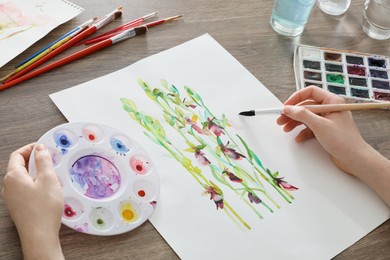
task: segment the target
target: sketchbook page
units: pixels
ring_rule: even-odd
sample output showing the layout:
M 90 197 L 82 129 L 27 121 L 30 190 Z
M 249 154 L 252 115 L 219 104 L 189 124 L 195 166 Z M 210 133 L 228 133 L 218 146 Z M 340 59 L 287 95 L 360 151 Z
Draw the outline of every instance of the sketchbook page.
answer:
M 335 167 L 327 154 L 314 139 L 302 144 L 295 144 L 293 134 L 286 134 L 275 122 L 277 115 L 268 115 L 242 118 L 237 115 L 241 111 L 282 106 L 276 97 L 209 35 L 204 35 L 193 40 L 135 63 L 121 70 L 51 95 L 52 100 L 69 121 L 88 121 L 107 124 L 125 131 L 147 150 L 161 177 L 161 192 L 155 212 L 149 220 L 181 259 L 291 259 L 330 259 L 351 245 L 386 220 L 390 216 L 389 208 L 362 182 L 342 172 Z
M 52 0 L 48 1 L 38 0 L 0 0 L 0 50 L 2 50 L 0 57 L 0 67 L 1 67 L 25 50 L 34 43 L 43 37 L 59 25 L 66 22 L 81 13 L 84 9 L 72 3 L 65 0 Z

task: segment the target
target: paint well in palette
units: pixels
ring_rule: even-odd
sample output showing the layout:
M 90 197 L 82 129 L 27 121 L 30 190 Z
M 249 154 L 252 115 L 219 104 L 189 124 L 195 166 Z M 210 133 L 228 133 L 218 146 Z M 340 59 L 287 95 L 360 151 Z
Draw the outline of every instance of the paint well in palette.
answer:
M 326 77 L 327 82 L 331 83 L 335 83 L 344 84 L 344 76 L 341 74 L 327 74 Z
M 387 63 L 385 59 L 378 58 L 372 57 L 373 58 L 368 58 L 368 62 L 369 66 L 382 68 L 386 68 L 387 67 Z
M 385 101 L 390 101 L 390 93 L 376 92 L 374 90 L 374 95 L 375 99 Z
M 355 97 L 362 98 L 369 98 L 369 94 L 368 90 L 362 89 L 351 88 L 351 95 Z
M 341 62 L 342 60 L 342 55 L 339 53 L 335 53 L 325 52 L 324 55 L 324 59 L 328 61 Z
M 343 72 L 343 66 L 341 65 L 333 64 L 329 63 L 325 63 L 325 67 L 326 71 L 333 72 Z
M 388 79 L 388 75 L 387 71 L 377 70 L 374 69 L 370 69 L 370 76 L 375 78 Z
M 305 81 L 305 87 L 312 86 L 312 85 L 315 86 L 320 87 L 318 88 L 323 88 L 323 85 L 317 82 L 315 82 Z
M 363 57 L 355 56 L 353 56 L 347 55 L 346 58 L 347 63 L 351 64 L 360 65 L 364 65 L 364 61 Z
M 318 70 L 322 69 L 321 68 L 321 63 L 316 61 L 312 61 L 304 60 L 303 63 L 304 68 Z
M 328 85 L 328 91 L 329 91 L 335 94 L 342 95 L 346 95 L 346 89 L 344 87 L 338 86 Z
M 366 76 L 366 71 L 365 67 L 354 65 L 352 66 L 347 66 L 348 75 L 349 74 L 351 75 Z
M 306 79 L 320 81 L 322 80 L 322 76 L 321 73 L 317 72 L 309 71 L 305 71 L 304 74 L 304 78 Z
M 295 75 L 298 83 L 297 89 L 313 85 L 327 90 L 333 93 L 355 100 L 360 100 L 365 99 L 368 101 L 389 101 L 390 83 L 389 57 L 355 52 L 331 49 L 319 48 L 312 46 L 298 46 L 296 49 L 294 61 L 295 67 Z
M 390 86 L 389 82 L 385 81 L 376 80 L 372 80 L 372 87 L 375 88 L 390 90 Z
M 349 84 L 352 85 L 356 86 L 367 87 L 367 82 L 366 78 L 361 78 L 349 77 Z

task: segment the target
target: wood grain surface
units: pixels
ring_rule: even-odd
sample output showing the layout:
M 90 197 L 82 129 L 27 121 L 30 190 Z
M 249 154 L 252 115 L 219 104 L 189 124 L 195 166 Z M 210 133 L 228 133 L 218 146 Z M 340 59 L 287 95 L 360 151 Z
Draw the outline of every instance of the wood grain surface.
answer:
M 273 1 L 267 0 L 248 0 L 244 1 L 218 0 L 209 1 L 203 0 L 140 0 L 122 1 L 118 0 L 102 1 L 70 0 L 86 9 L 83 13 L 70 21 L 60 26 L 0 69 L 0 77 L 12 71 L 14 65 L 71 29 L 94 16 L 101 16 L 121 5 L 125 8 L 122 18 L 108 25 L 103 32 L 113 28 L 125 22 L 155 11 L 159 11 L 158 19 L 178 14 L 184 14 L 183 19 L 153 28 L 147 34 L 106 49 L 1 92 L 0 99 L 0 187 L 2 183 L 10 153 L 23 145 L 36 141 L 46 132 L 59 124 L 66 123 L 65 119 L 49 98 L 50 94 L 113 72 L 139 60 L 185 42 L 203 34 L 208 33 L 222 45 L 277 97 L 283 101 L 295 91 L 295 82 L 292 63 L 294 45 L 299 43 L 310 45 L 386 55 L 390 56 L 390 41 L 380 41 L 374 40 L 365 35 L 361 28 L 363 0 L 352 1 L 351 7 L 343 17 L 332 17 L 323 13 L 315 6 L 305 30 L 301 37 L 289 38 L 276 34 L 269 25 Z M 91 236 L 77 232 L 63 225 L 59 234 L 66 259 L 177 259 L 179 258 L 150 223 L 146 222 L 134 231 L 113 237 Z M 357 111 L 353 113 L 364 138 L 376 149 L 390 159 L 390 112 L 378 110 L 376 111 Z M 390 259 L 390 221 L 387 221 L 356 243 L 338 255 L 335 259 Z M 3 203 L 0 199 L 0 259 L 22 259 L 21 247 L 16 230 Z M 58 56 L 55 60 L 82 48 L 81 45 Z M 361 212 L 366 211 L 362 205 Z M 218 258 L 217 251 L 214 257 Z

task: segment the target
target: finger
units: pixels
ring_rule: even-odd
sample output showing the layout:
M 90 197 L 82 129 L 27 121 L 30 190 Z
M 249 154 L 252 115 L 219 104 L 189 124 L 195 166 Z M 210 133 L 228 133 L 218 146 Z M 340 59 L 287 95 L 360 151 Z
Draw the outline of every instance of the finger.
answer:
M 298 143 L 300 143 L 307 140 L 315 137 L 315 136 L 312 130 L 308 128 L 303 129 L 295 138 L 295 141 Z
M 284 104 L 287 105 L 294 105 L 299 103 L 308 99 L 314 100 L 315 102 L 320 103 L 320 104 L 325 103 L 326 100 L 329 100 L 333 98 L 342 98 L 332 93 L 315 86 L 310 86 L 305 88 L 304 88 L 294 93 L 291 97 L 286 100 Z
M 36 180 L 48 180 L 50 181 L 57 178 L 54 169 L 51 156 L 49 151 L 45 146 L 41 144 L 37 144 L 36 148 L 35 149 L 35 162 L 37 174 Z
M 291 121 L 285 124 L 283 128 L 283 129 L 285 132 L 289 132 L 293 130 L 297 127 L 303 124 L 303 123 L 298 121 L 292 120 Z
M 11 153 L 7 168 L 7 172 L 16 169 L 24 168 L 24 171 L 17 171 L 27 173 L 26 167 L 29 160 L 29 158 L 34 146 L 34 143 L 27 145 Z
M 293 120 L 290 118 L 284 114 L 283 114 L 277 118 L 277 124 L 279 125 L 283 125 L 288 123 Z M 314 105 L 319 103 L 313 100 L 305 100 L 295 105 L 302 105 L 300 106 L 309 105 Z
M 296 121 L 298 121 L 304 123 L 308 127 L 315 132 L 318 130 L 320 130 L 322 126 L 328 122 L 328 119 L 325 118 L 320 116 L 313 113 L 307 109 L 301 106 L 285 106 L 283 109 L 283 113 L 287 116 Z

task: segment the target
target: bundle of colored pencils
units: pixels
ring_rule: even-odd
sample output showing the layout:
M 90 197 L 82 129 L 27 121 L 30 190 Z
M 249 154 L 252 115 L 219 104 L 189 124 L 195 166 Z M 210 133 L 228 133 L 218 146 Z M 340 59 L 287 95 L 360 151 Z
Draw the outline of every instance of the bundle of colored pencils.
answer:
M 21 62 L 17 64 L 15 70 L 0 79 L 2 83 L 0 86 L 0 91 L 18 84 L 27 80 L 76 60 L 93 53 L 99 50 L 113 45 L 124 40 L 146 33 L 148 28 L 182 17 L 182 15 L 179 15 L 143 24 L 145 20 L 149 19 L 157 15 L 157 12 L 154 12 L 126 23 L 118 27 L 88 40 L 83 40 L 85 39 L 112 21 L 118 18 L 122 15 L 122 7 L 117 8 L 100 19 L 93 18 L 80 25 L 73 29 Z M 60 53 L 73 46 L 82 44 L 92 45 L 66 57 L 47 65 L 33 71 L 31 71 Z

